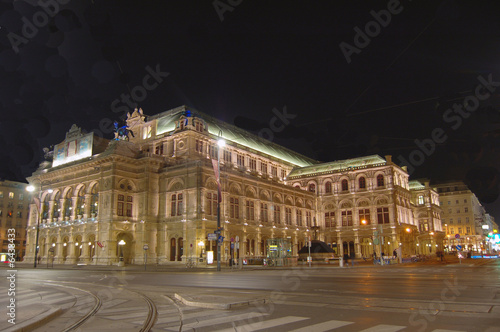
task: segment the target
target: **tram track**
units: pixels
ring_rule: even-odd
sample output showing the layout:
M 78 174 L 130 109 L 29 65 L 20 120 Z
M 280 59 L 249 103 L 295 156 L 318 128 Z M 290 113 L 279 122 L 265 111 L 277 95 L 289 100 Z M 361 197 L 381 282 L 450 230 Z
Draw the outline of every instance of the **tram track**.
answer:
M 43 284 L 44 286 L 59 287 L 81 292 L 85 293 L 94 299 L 92 307 L 80 318 L 69 326 L 64 327 L 61 331 L 66 332 L 74 331 L 78 329 L 85 331 L 85 325 L 92 317 L 99 318 L 99 310 L 107 303 L 102 298 L 98 296 L 99 292 L 94 289 L 99 288 L 105 288 L 119 290 L 121 293 L 126 292 L 134 294 L 145 302 L 147 307 L 147 313 L 145 318 L 139 331 L 145 332 L 151 331 L 158 317 L 158 313 L 156 304 L 151 298 L 140 292 L 122 287 L 117 287 L 80 282 L 68 282 L 54 281 L 52 282 Z M 94 292 L 80 287 L 85 286 L 93 287 Z M 72 284 L 70 285 L 62 285 L 59 283 Z M 72 286 L 75 284 L 81 286 L 79 287 Z

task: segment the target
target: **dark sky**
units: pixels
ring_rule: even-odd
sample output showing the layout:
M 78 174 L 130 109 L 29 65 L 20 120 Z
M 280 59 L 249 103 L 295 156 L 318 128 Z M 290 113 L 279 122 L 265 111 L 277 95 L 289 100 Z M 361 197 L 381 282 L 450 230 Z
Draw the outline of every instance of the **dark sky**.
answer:
M 0 1 L 0 178 L 22 181 L 35 170 L 43 157 L 42 148 L 61 142 L 73 122 L 88 131 L 97 130 L 109 139 L 114 135 L 104 124 L 117 120 L 130 108 L 121 98 L 132 94 L 146 115 L 153 115 L 184 104 L 268 138 L 270 132 L 274 141 L 320 161 L 330 161 L 372 154 L 391 155 L 398 164 L 409 163 L 413 178 L 429 178 L 434 182 L 453 179 L 465 181 L 496 218 L 500 219 L 499 183 L 500 151 L 500 53 L 499 3 L 493 1 L 265 1 L 235 0 L 198 1 L 150 1 L 52 0 L 55 5 L 44 9 L 35 0 Z M 286 111 L 285 126 L 272 127 L 273 117 Z M 157 72 L 155 81 L 150 72 Z

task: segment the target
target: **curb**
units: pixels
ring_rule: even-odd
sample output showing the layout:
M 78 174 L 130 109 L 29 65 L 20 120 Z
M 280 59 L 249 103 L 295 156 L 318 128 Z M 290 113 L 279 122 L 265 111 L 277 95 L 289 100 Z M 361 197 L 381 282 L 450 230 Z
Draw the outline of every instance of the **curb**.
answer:
M 189 306 L 193 306 L 205 308 L 216 309 L 220 309 L 227 310 L 239 307 L 254 305 L 259 304 L 264 304 L 269 302 L 269 300 L 264 298 L 245 301 L 232 302 L 228 303 L 224 303 L 204 302 L 195 300 L 189 296 L 182 296 L 177 293 L 174 294 L 175 299 L 176 299 L 185 305 Z
M 24 332 L 31 331 L 34 329 L 43 325 L 47 322 L 51 320 L 62 313 L 62 309 L 58 307 L 51 307 L 50 309 L 38 315 L 6 329 L 1 330 L 1 332 Z

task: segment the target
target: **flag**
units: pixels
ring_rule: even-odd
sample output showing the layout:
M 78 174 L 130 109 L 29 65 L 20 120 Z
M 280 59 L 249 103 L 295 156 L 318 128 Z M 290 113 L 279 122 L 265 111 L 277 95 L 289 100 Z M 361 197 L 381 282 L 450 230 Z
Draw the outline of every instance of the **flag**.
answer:
M 220 179 L 220 175 L 218 167 L 218 161 L 214 159 L 212 159 L 212 164 L 213 166 L 216 179 L 218 188 L 218 203 L 222 202 L 221 201 L 221 192 Z
M 97 241 L 97 245 L 101 248 L 105 247 L 104 246 L 101 242 Z

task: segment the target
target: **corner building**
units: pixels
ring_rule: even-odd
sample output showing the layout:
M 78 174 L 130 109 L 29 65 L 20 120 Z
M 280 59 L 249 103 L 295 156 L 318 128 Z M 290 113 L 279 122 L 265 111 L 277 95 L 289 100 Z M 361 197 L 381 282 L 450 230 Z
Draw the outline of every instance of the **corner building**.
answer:
M 182 106 L 147 118 L 140 109 L 127 116 L 127 126 L 133 133 L 128 140 L 106 141 L 73 125 L 64 141 L 55 146 L 51 160 L 44 161 L 28 180 L 38 192 L 30 207 L 27 261 L 33 261 L 38 227 L 39 254 L 41 262 L 50 261 L 61 264 L 83 263 L 105 265 L 116 264 L 122 256 L 125 264 L 143 264 L 146 250 L 149 263 L 167 264 L 184 261 L 189 258 L 206 261 L 208 251 L 216 257 L 218 248 L 211 236 L 217 228 L 218 183 L 216 173 L 218 159 L 220 167 L 220 218 L 224 240 L 221 247 L 221 258 L 223 263 L 234 257 L 259 260 L 268 256 L 268 239 L 281 239 L 292 245 L 289 252 L 292 264 L 307 241 L 314 238 L 328 242 L 339 253 L 354 251 L 358 257 L 371 255 L 374 250 L 373 240 L 374 232 L 383 239 L 382 251 L 390 255 L 395 247 L 402 246 L 404 255 L 413 254 L 415 241 L 419 228 L 413 213 L 407 171 L 391 162 L 390 157 L 371 156 L 323 164 L 202 113 Z M 220 137 L 227 143 L 220 152 L 217 143 Z

